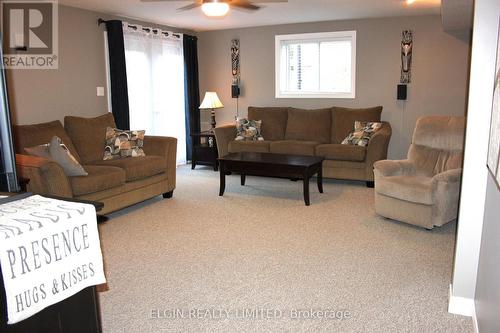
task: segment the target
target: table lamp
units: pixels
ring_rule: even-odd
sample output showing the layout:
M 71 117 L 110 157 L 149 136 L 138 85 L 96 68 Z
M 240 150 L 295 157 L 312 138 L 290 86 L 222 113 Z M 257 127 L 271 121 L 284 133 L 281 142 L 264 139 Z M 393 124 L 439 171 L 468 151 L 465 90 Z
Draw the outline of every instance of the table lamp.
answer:
M 211 130 L 215 129 L 216 124 L 215 115 L 215 109 L 223 108 L 224 106 L 221 102 L 216 93 L 217 92 L 206 92 L 204 99 L 199 108 L 200 109 L 210 109 L 211 111 Z

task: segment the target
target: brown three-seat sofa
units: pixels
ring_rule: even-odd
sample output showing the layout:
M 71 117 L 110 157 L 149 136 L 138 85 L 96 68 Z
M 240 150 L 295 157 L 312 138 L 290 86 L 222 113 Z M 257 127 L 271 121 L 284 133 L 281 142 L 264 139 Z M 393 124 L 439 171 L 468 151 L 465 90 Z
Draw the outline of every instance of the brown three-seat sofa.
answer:
M 289 107 L 248 107 L 248 120 L 262 120 L 261 131 L 264 141 L 236 141 L 236 125 L 227 125 L 216 128 L 215 132 L 219 157 L 225 156 L 230 153 L 245 152 L 255 152 L 302 155 L 319 156 L 324 156 L 325 160 L 323 164 L 323 176 L 330 178 L 366 181 L 368 186 L 372 188 L 374 179 L 373 165 L 376 161 L 386 159 L 388 147 L 392 131 L 389 123 L 383 122 L 382 128 L 374 134 L 367 147 L 352 145 L 344 145 L 340 143 L 354 130 L 354 121 L 381 122 L 382 106 L 362 109 L 355 109 L 335 107 L 314 110 L 300 109 Z

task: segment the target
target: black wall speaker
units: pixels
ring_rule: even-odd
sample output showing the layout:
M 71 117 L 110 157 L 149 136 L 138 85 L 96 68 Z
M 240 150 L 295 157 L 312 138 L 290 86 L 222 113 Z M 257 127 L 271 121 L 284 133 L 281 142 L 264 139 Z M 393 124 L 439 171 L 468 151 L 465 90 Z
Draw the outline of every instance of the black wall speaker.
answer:
M 240 95 L 240 89 L 238 85 L 233 85 L 235 84 L 231 85 L 231 94 L 232 98 L 238 98 Z
M 407 85 L 403 84 L 399 84 L 397 87 L 397 99 L 400 100 L 407 100 Z

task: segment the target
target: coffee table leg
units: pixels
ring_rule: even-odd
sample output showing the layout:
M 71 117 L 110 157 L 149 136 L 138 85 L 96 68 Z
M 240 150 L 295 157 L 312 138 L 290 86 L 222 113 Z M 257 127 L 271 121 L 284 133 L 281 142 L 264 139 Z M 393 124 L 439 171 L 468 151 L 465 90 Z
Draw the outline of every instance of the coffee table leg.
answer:
M 243 172 L 241 175 L 241 186 L 244 186 L 246 181 L 246 176 Z
M 308 206 L 310 205 L 309 185 L 309 177 L 310 179 L 309 173 L 307 170 L 304 174 L 303 179 L 303 192 L 305 205 Z
M 318 189 L 320 193 L 324 193 L 323 190 L 323 185 L 322 180 L 323 182 L 322 171 L 322 167 L 321 165 L 317 174 L 317 183 Z
M 219 196 L 223 196 L 225 189 L 225 178 L 226 174 L 225 170 L 225 166 L 223 162 L 220 162 L 219 168 L 220 178 L 220 187 Z

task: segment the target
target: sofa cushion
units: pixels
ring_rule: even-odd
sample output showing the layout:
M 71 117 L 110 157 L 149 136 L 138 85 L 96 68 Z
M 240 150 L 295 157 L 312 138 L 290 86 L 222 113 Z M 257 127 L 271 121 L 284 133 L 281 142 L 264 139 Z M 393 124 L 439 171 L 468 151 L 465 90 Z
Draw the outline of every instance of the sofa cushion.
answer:
M 149 155 L 143 157 L 125 158 L 121 159 L 93 161 L 92 164 L 95 165 L 101 165 L 117 167 L 121 168 L 125 171 L 126 177 L 126 181 L 133 181 L 142 179 L 165 172 L 167 168 L 167 162 L 165 158 L 158 156 Z
M 421 175 L 404 175 L 400 176 L 382 177 L 376 184 L 376 189 L 377 193 L 394 198 L 420 204 L 431 205 L 433 204 L 432 195 L 432 178 Z
M 288 117 L 285 138 L 287 140 L 295 140 L 314 141 L 322 143 L 329 143 L 331 135 L 331 108 L 312 110 L 290 108 L 288 112 Z
M 298 155 L 305 155 L 314 156 L 315 151 L 315 147 L 319 144 L 319 142 L 309 141 L 285 140 L 281 141 L 277 141 L 271 142 L 270 147 L 270 152 L 273 153 L 283 154 Z
M 380 122 L 381 117 L 381 113 L 383 108 L 382 106 L 372 107 L 373 108 L 356 109 L 337 107 L 332 107 L 332 120 L 331 143 L 340 143 L 347 137 L 354 127 L 355 121 L 374 122 Z
M 333 160 L 354 161 L 361 162 L 365 160 L 366 154 L 366 147 L 352 145 L 334 144 L 322 144 L 315 147 L 315 156 L 322 156 L 329 160 Z
M 106 166 L 84 165 L 85 170 L 88 172 L 88 176 L 82 177 L 77 176 L 69 178 L 74 196 L 79 196 L 106 190 L 125 184 L 125 171 L 119 167 Z
M 232 140 L 234 141 L 230 141 L 228 145 L 228 149 L 229 153 L 248 152 L 259 152 L 264 153 L 269 152 L 270 148 L 270 142 L 268 141 L 244 141 Z
M 25 154 L 25 148 L 48 144 L 54 136 L 59 137 L 69 150 L 72 155 L 81 163 L 81 159 L 72 141 L 59 120 L 50 122 L 30 125 L 13 125 L 13 138 L 16 152 L 20 154 Z
M 93 118 L 86 118 L 70 116 L 66 116 L 64 119 L 64 125 L 67 132 L 74 144 L 83 163 L 87 164 L 96 160 L 102 160 L 104 155 L 104 150 L 106 139 L 106 131 L 107 127 L 116 127 L 112 113 L 106 113 L 108 114 Z
M 261 134 L 265 140 L 275 141 L 276 140 L 282 140 L 285 138 L 285 134 L 287 122 L 288 112 L 288 107 L 254 107 L 250 106 L 248 109 L 248 119 L 253 120 L 262 120 L 261 130 Z

